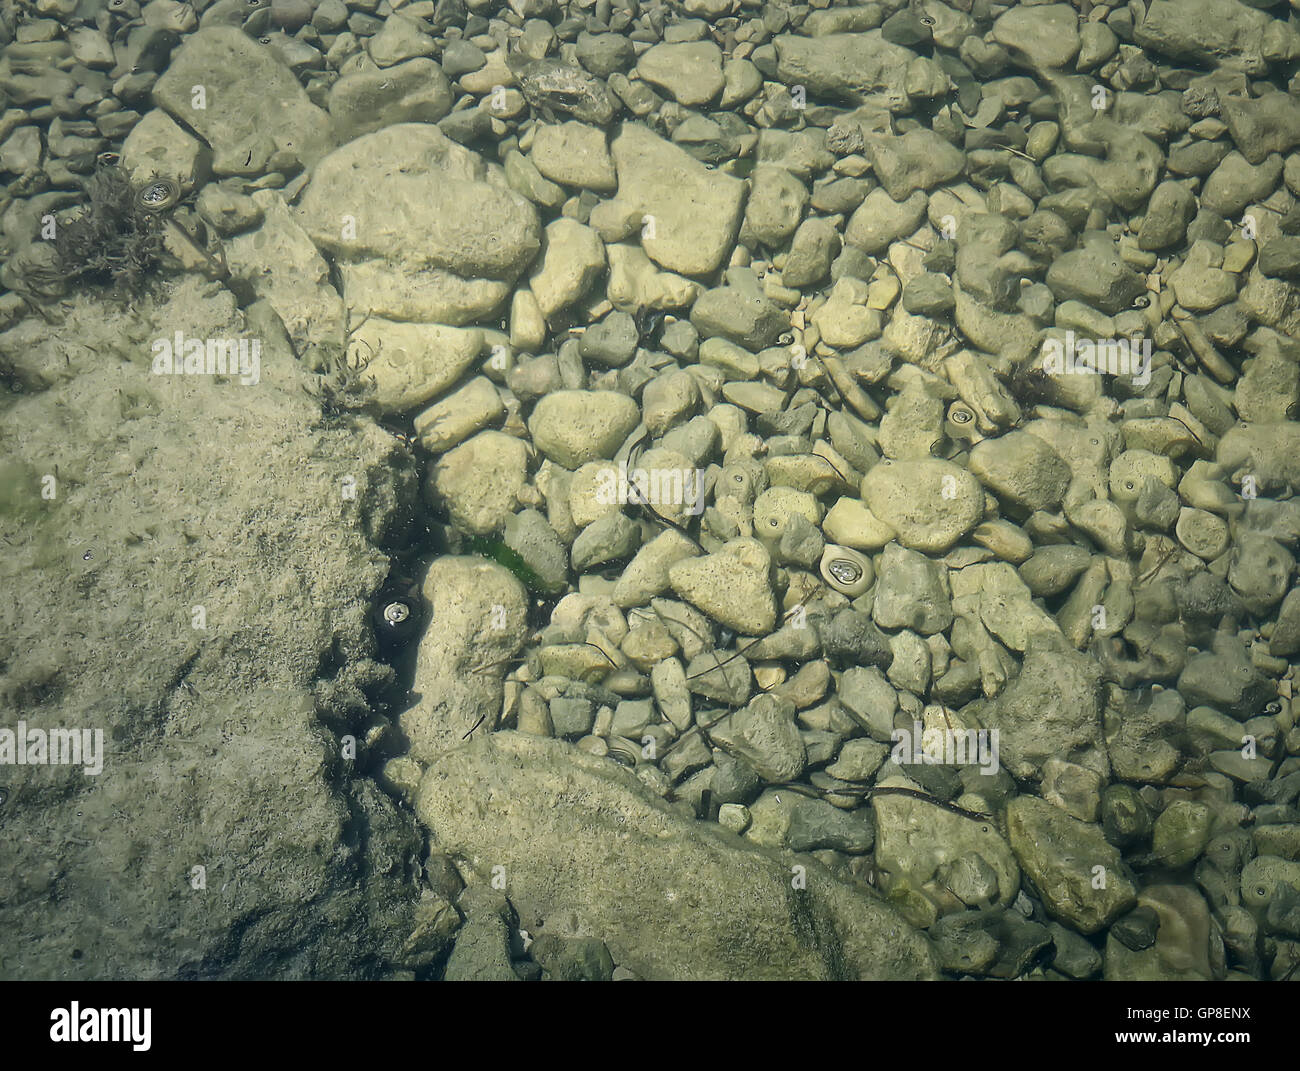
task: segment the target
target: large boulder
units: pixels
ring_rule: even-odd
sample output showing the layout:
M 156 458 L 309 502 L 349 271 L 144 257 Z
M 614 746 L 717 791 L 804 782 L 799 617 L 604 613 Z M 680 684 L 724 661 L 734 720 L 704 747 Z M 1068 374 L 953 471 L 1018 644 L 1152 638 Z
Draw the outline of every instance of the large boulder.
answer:
M 812 860 L 764 852 L 714 824 L 701 823 L 661 800 L 630 771 L 557 740 L 503 731 L 479 738 L 440 757 L 424 774 L 416 800 L 416 812 L 471 883 L 504 873 L 507 895 L 532 937 L 595 937 L 604 941 L 616 964 L 645 979 L 927 979 L 937 975 L 928 940 L 866 888 L 846 885 Z
M 539 220 L 532 205 L 508 187 L 504 179 L 475 153 L 450 140 L 432 125 L 412 123 L 391 126 L 348 143 L 321 161 L 303 195 L 297 218 L 316 244 L 333 255 L 341 273 L 346 304 L 393 320 L 463 325 L 488 315 L 508 297 L 512 283 L 530 264 L 541 245 Z
M 389 562 L 374 544 L 401 539 L 417 491 L 414 466 L 396 440 L 368 422 L 347 430 L 315 428 L 320 412 L 302 388 L 306 378 L 287 347 L 259 337 L 228 292 L 188 275 L 169 292 L 106 317 L 103 304 L 82 294 L 63 307 L 59 325 L 34 316 L 5 334 L 6 349 L 31 327 L 25 360 L 67 370 L 61 381 L 7 401 L 0 480 L 0 627 L 5 638 L 0 683 L 0 727 L 86 731 L 101 742 L 69 765 L 3 766 L 5 848 L 0 853 L 0 974 L 27 979 L 355 978 L 426 969 L 441 950 L 432 932 L 412 940 L 423 883 L 419 827 L 357 769 L 371 758 L 360 689 L 381 690 L 393 672 L 377 661 L 370 617 Z M 151 374 L 154 345 L 180 331 L 189 340 L 250 338 L 262 344 L 257 385 L 234 376 Z
M 153 89 L 154 102 L 168 112 L 181 126 L 197 133 L 213 151 L 212 169 L 218 175 L 257 175 L 280 165 L 271 158 L 283 154 L 309 168 L 331 148 L 330 120 L 325 111 L 314 105 L 292 71 L 275 53 L 233 26 L 211 26 L 195 32 L 175 54 Z
M 720 267 L 730 253 L 741 222 L 745 197 L 745 183 L 710 169 L 677 146 L 657 136 L 641 123 L 626 123 L 611 145 L 618 176 L 617 200 L 646 217 L 641 230 L 642 245 L 649 258 L 667 270 L 689 276 L 708 276 Z

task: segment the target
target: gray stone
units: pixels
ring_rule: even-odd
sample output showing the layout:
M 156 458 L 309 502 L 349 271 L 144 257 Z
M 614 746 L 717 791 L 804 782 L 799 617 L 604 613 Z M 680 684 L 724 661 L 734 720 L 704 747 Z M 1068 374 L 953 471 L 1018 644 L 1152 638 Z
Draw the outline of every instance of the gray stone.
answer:
M 993 25 L 993 38 L 1014 56 L 1024 60 L 1032 68 L 1042 70 L 1067 67 L 1081 48 L 1077 14 L 1074 8 L 1065 4 L 1014 7 L 1002 14 Z
M 799 224 L 809 196 L 807 188 L 785 168 L 768 164 L 759 164 L 754 171 L 741 236 L 773 248 L 779 248 L 794 233 Z
M 786 844 L 793 852 L 808 852 L 828 849 L 852 855 L 860 855 L 870 851 L 874 840 L 874 827 L 863 811 L 847 812 L 823 800 L 800 800 L 792 809 Z
M 594 567 L 629 558 L 639 548 L 641 535 L 640 527 L 623 513 L 616 512 L 607 514 L 588 525 L 576 538 L 571 549 L 570 558 L 574 571 L 580 573 L 591 571 Z
M 620 367 L 630 361 L 636 352 L 639 336 L 635 321 L 629 313 L 614 311 L 597 323 L 589 326 L 581 337 L 580 352 L 583 358 L 607 367 Z
M 846 709 L 874 740 L 883 742 L 892 740 L 895 713 L 898 707 L 898 695 L 878 667 L 852 666 L 843 672 L 836 690 L 837 697 Z
M 871 191 L 852 215 L 845 230 L 844 241 L 868 254 L 879 253 L 895 240 L 909 235 L 916 230 L 924 218 L 928 199 L 922 191 L 916 191 L 902 201 L 895 201 L 882 187 Z
M 1039 636 L 1030 642 L 1020 673 L 996 699 L 983 706 L 981 716 L 987 728 L 1000 730 L 1000 759 L 1005 768 L 1018 778 L 1037 777 L 1048 758 L 1090 757 L 1095 766 L 1101 747 L 1101 670 L 1092 658 L 1068 648 L 1062 641 Z
M 372 60 L 381 67 L 388 68 L 414 58 L 432 56 L 437 49 L 433 38 L 423 32 L 418 21 L 399 14 L 387 16 L 381 31 L 369 40 L 369 52 Z
M 607 78 L 612 74 L 628 70 L 636 61 L 635 49 L 630 39 L 619 33 L 589 33 L 584 31 L 577 37 L 576 52 L 579 62 L 596 77 Z
M 538 125 L 528 157 L 542 174 L 553 181 L 564 185 L 603 192 L 613 191 L 617 185 L 617 176 L 604 131 L 592 126 L 576 122 Z
M 1058 300 L 1078 300 L 1104 312 L 1113 314 L 1130 307 L 1136 297 L 1146 290 L 1145 281 L 1123 262 L 1115 245 L 1105 233 L 1090 232 L 1084 235 L 1079 249 L 1066 253 L 1056 259 L 1047 272 L 1046 281 Z
M 329 268 L 306 232 L 295 219 L 278 190 L 258 190 L 251 198 L 264 219 L 257 230 L 235 236 L 225 244 L 225 258 L 232 282 L 268 302 L 281 319 L 295 351 L 309 368 L 326 369 L 342 354 L 344 342 L 344 305 L 334 287 L 329 282 Z
M 334 138 L 338 144 L 400 122 L 436 123 L 451 111 L 452 93 L 448 80 L 439 66 L 429 59 L 417 58 L 380 70 L 363 70 L 344 75 L 330 89 L 328 104 Z
M 868 472 L 862 483 L 862 498 L 875 516 L 897 532 L 899 541 L 904 547 L 928 553 L 941 553 L 949 549 L 978 523 L 984 513 L 983 492 L 975 478 L 959 465 L 940 459 L 893 462 L 882 461 Z
M 1221 113 L 1237 148 L 1251 164 L 1261 164 L 1271 153 L 1285 153 L 1300 142 L 1300 106 L 1288 93 L 1268 92 L 1253 100 L 1235 96 L 1228 96 L 1222 100 Z
M 1180 243 L 1186 234 L 1187 225 L 1195 215 L 1196 201 L 1195 194 L 1181 183 L 1166 181 L 1157 186 L 1153 193 L 1139 231 L 1138 242 L 1140 248 L 1146 250 L 1161 250 Z
M 1270 62 L 1290 57 L 1298 53 L 1294 31 L 1281 25 L 1265 12 L 1235 0 L 1152 0 L 1144 19 L 1134 29 L 1135 43 L 1162 56 L 1209 68 L 1220 67 L 1257 76 L 1265 75 Z
M 668 567 L 668 576 L 671 586 L 678 595 L 721 624 L 749 635 L 762 635 L 772 630 L 776 620 L 776 608 L 769 578 L 771 563 L 769 553 L 757 540 L 738 539 L 728 543 L 719 551 L 704 557 L 683 559 Z
M 793 236 L 785 264 L 781 271 L 783 285 L 796 288 L 813 285 L 824 281 L 829 275 L 832 262 L 840 249 L 840 237 L 834 228 L 826 221 L 819 219 L 808 219 L 799 225 Z
M 556 736 L 562 738 L 576 738 L 590 733 L 594 723 L 595 714 L 592 701 L 584 698 L 559 696 L 550 701 L 549 708 L 553 728 Z
M 541 965 L 550 979 L 558 981 L 610 981 L 613 976 L 614 964 L 608 948 L 598 939 L 590 937 L 563 937 L 543 933 L 530 947 L 529 951 L 535 961 Z
M 908 109 L 907 79 L 909 66 L 917 57 L 911 50 L 887 41 L 876 31 L 864 33 L 832 33 L 813 38 L 781 34 L 772 41 L 777 54 L 776 76 L 787 86 L 804 85 L 810 97 L 821 97 L 855 103 L 877 100 L 893 111 L 902 112 Z
M 993 904 L 1004 907 L 1013 902 L 1020 887 L 1020 871 L 1012 851 L 993 823 L 974 821 L 914 796 L 877 794 L 872 800 L 876 829 L 875 855 L 879 886 L 889 899 L 903 908 L 914 922 L 929 920 L 962 906 L 936 882 L 940 870 L 957 860 L 976 857 L 994 874 L 986 890 Z
M 1019 863 L 1038 889 L 1050 914 L 1085 934 L 1098 933 L 1136 903 L 1136 890 L 1123 869 L 1119 852 L 1103 838 L 1100 826 L 1079 821 L 1046 801 L 1030 796 L 1019 796 L 1008 804 L 1006 814 L 1009 841 Z M 1095 879 L 1097 866 L 1104 868 L 1106 882 L 1101 888 Z
M 510 516 L 505 522 L 504 543 L 519 556 L 540 582 L 544 591 L 555 592 L 563 590 L 569 577 L 564 545 L 544 516 L 536 510 L 529 509 Z
M 1059 506 L 1073 476 L 1070 468 L 1048 442 L 1028 432 L 1018 431 L 980 441 L 970 453 L 970 469 L 973 475 L 1008 504 L 1028 512 L 1053 509 Z
M 966 162 L 963 152 L 929 128 L 919 127 L 900 136 L 876 135 L 867 140 L 866 151 L 884 190 L 896 202 L 905 202 L 914 191 L 929 189 L 955 179 L 964 169 Z
M 655 45 L 642 54 L 637 62 L 636 71 L 645 82 L 664 90 L 681 105 L 694 108 L 708 105 L 721 94 L 724 83 L 722 68 L 722 52 L 711 40 L 670 44 L 666 43 Z
M 892 542 L 883 549 L 872 612 L 875 623 L 885 629 L 911 629 L 923 635 L 930 635 L 948 630 L 953 620 L 945 567 L 915 551 L 905 549 Z
M 454 525 L 477 535 L 487 535 L 501 530 L 507 518 L 517 507 L 517 497 L 526 480 L 527 446 L 518 438 L 496 431 L 482 431 L 442 456 L 430 472 L 427 494 L 449 512 Z
M 705 292 L 699 296 L 691 310 L 691 321 L 703 338 L 722 337 L 755 352 L 773 344 L 789 326 L 788 316 L 778 307 L 766 299 L 757 288 L 723 286 Z
M 1213 649 L 1192 655 L 1178 679 L 1177 687 L 1189 707 L 1205 705 L 1243 721 L 1261 712 L 1264 705 L 1272 696 L 1274 689 L 1268 680 L 1252 663 L 1249 653 L 1241 642 L 1234 637 L 1219 632 L 1214 638 Z
M 1231 552 L 1227 580 L 1248 611 L 1259 617 L 1266 617 L 1287 593 L 1295 567 L 1294 556 L 1282 544 L 1266 536 L 1245 534 L 1238 539 Z
M 457 904 L 466 917 L 465 924 L 457 934 L 455 944 L 444 970 L 443 979 L 447 981 L 514 981 L 518 979 L 511 966 L 509 956 L 509 928 L 507 919 L 511 911 L 505 897 L 487 885 L 467 887 Z
M 766 782 L 778 784 L 797 779 L 804 771 L 807 761 L 806 748 L 794 721 L 795 707 L 789 700 L 769 693 L 755 698 L 745 707 L 714 727 L 710 734 L 716 743 L 734 756 L 743 760 Z

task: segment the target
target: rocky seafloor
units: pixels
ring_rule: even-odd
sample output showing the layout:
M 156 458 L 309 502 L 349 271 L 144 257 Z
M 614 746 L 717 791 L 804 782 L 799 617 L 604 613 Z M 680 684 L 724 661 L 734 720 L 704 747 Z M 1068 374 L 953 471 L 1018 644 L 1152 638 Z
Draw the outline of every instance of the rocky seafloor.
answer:
M 1107 3 L 448 0 L 7 0 L 0 9 L 0 442 L 0 976 L 8 978 L 794 978 L 1291 979 L 1300 965 L 1300 734 L 1292 711 L 1300 600 L 1293 586 L 1300 520 L 1300 4 L 1293 0 L 1157 0 Z M 102 731 L 102 770 L 24 749 L 36 735 Z M 104 209 L 103 175 L 127 177 L 136 205 L 73 245 L 58 240 Z

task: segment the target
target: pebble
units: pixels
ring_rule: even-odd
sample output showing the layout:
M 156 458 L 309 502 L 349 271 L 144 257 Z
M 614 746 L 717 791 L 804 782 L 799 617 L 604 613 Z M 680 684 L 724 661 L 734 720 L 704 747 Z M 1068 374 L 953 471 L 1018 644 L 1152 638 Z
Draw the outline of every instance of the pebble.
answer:
M 538 402 L 528 422 L 534 445 L 547 457 L 566 468 L 575 469 L 586 462 L 611 457 L 640 420 L 640 414 L 634 401 L 625 395 L 610 391 L 587 391 L 565 390 L 548 395 Z
M 755 539 L 738 539 L 727 544 L 718 552 L 702 557 L 678 561 L 668 568 L 669 583 L 678 595 L 721 624 L 749 635 L 760 635 L 771 631 L 776 621 L 776 606 L 769 579 L 771 560 L 768 551 Z
M 862 482 L 862 500 L 874 516 L 894 530 L 900 543 L 906 548 L 932 553 L 946 552 L 976 525 L 983 515 L 983 494 L 974 476 L 956 464 L 938 459 L 895 462 L 882 461 L 868 472 Z

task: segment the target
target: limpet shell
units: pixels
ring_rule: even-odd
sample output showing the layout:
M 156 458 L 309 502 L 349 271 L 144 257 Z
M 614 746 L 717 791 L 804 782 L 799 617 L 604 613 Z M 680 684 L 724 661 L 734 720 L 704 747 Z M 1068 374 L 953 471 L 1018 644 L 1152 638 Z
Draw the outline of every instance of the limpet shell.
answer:
M 829 543 L 825 548 L 819 564 L 819 571 L 823 580 L 837 591 L 851 598 L 866 593 L 874 580 L 874 571 L 870 560 L 856 550 Z

